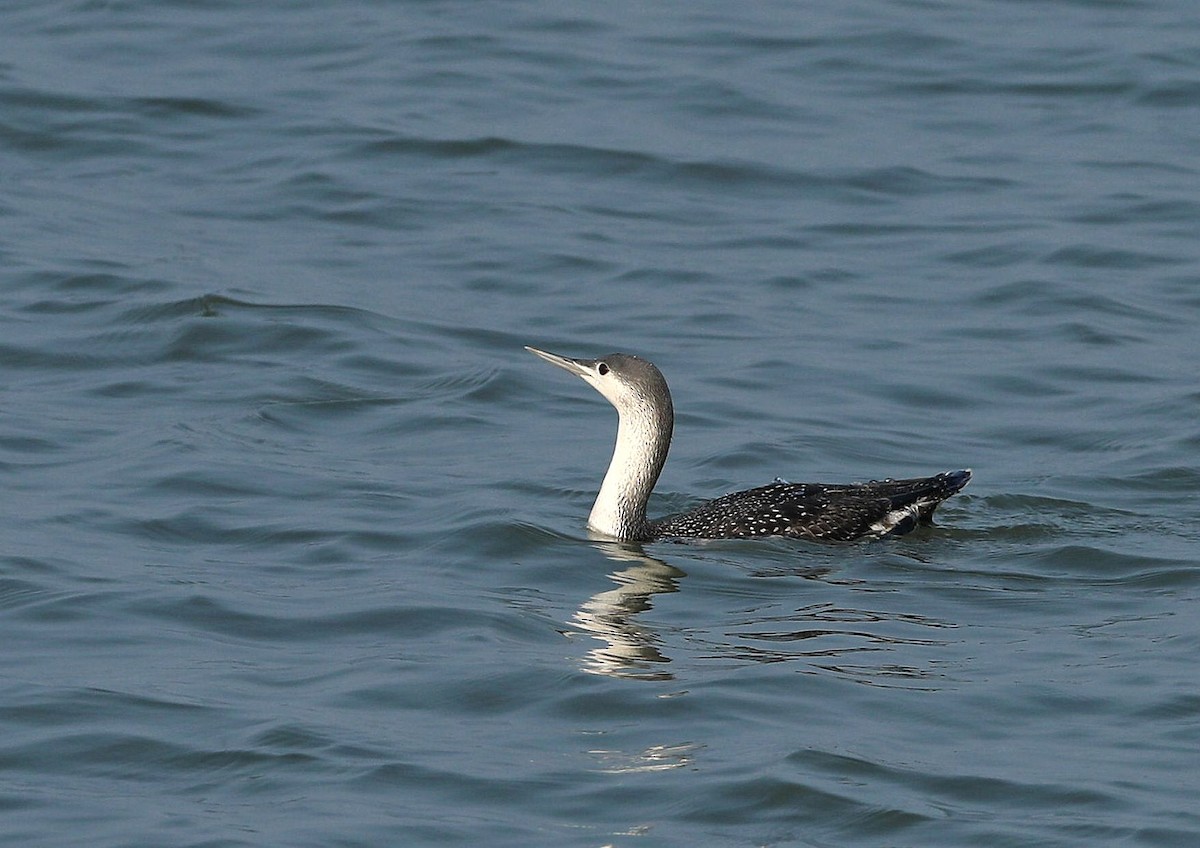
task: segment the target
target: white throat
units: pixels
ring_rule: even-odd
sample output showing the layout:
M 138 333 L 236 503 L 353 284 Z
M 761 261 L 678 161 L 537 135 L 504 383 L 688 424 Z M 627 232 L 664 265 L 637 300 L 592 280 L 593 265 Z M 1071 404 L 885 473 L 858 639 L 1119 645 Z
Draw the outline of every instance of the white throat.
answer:
M 619 424 L 613 456 L 588 520 L 588 526 L 595 531 L 619 539 L 638 539 L 648 534 L 646 513 L 648 500 L 665 462 L 671 439 L 672 425 L 669 410 L 666 417 L 646 405 L 636 404 L 619 411 Z

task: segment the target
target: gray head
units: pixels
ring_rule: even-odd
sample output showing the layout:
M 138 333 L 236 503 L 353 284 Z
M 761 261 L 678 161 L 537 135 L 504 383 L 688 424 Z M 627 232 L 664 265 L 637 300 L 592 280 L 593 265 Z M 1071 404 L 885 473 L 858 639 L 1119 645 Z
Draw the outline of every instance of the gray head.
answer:
M 654 364 L 635 355 L 615 353 L 596 359 L 576 359 L 560 356 L 527 346 L 527 350 L 543 359 L 580 377 L 604 396 L 621 413 L 648 413 L 654 418 L 673 417 L 672 401 L 665 378 Z
M 535 355 L 578 376 L 602 394 L 618 410 L 619 422 L 613 457 L 588 520 L 589 528 L 618 539 L 649 538 L 650 527 L 646 519 L 646 505 L 666 459 L 673 431 L 673 409 L 669 390 L 661 373 L 651 362 L 632 355 L 616 353 L 597 359 L 574 359 L 527 347 Z

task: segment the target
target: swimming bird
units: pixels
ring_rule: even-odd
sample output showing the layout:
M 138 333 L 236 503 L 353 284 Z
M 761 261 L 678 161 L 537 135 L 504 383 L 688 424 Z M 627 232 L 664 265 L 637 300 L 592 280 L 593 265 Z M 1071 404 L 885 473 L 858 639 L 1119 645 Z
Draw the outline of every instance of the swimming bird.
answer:
M 652 362 L 634 355 L 615 353 L 596 359 L 574 359 L 526 346 L 529 352 L 579 377 L 598 391 L 617 409 L 619 420 L 614 453 L 588 520 L 590 529 L 619 540 L 638 541 L 689 538 L 709 539 L 781 536 L 824 541 L 842 541 L 898 535 L 911 531 L 918 523 L 930 523 L 936 506 L 966 486 L 972 476 L 969 469 L 941 473 L 930 477 L 845 484 L 792 483 L 781 480 L 757 488 L 731 493 L 705 502 L 688 511 L 652 521 L 645 516 L 648 500 L 666 461 L 674 426 L 673 404 L 665 377 Z

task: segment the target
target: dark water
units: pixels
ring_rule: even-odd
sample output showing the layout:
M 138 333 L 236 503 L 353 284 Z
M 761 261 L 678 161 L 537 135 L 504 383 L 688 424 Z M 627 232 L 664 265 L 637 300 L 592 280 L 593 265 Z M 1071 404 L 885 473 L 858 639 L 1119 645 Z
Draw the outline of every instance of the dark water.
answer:
M 1186 846 L 1200 845 L 1200 423 L 1200 8 L 1184 0 L 797 4 L 150 2 L 5 3 L 0 18 L 0 842 L 13 845 Z M 579 356 L 626 349 L 655 359 L 671 381 L 679 414 L 674 451 L 651 507 L 656 514 L 775 477 L 834 481 L 974 467 L 973 486 L 942 509 L 940 526 L 890 543 L 827 547 L 773 541 L 625 547 L 589 540 L 582 526 L 609 454 L 615 417 L 599 395 L 522 351 L 524 343 Z

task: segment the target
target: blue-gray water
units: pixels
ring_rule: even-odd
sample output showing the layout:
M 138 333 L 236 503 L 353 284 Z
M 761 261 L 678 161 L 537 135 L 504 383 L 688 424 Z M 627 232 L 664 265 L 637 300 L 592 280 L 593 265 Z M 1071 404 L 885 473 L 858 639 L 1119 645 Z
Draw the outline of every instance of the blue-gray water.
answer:
M 1200 845 L 1200 9 L 1190 0 L 777 3 L 129 2 L 25 2 L 0 12 L 0 843 L 25 846 L 1170 846 Z M 942 509 L 940 526 L 893 542 L 831 547 L 777 541 L 622 547 L 591 541 L 582 527 L 611 448 L 615 414 L 588 386 L 524 353 L 524 343 L 579 357 L 623 350 L 654 358 L 671 381 L 679 414 L 674 450 L 651 507 L 656 514 L 777 476 L 830 482 L 974 467 L 974 484 Z

